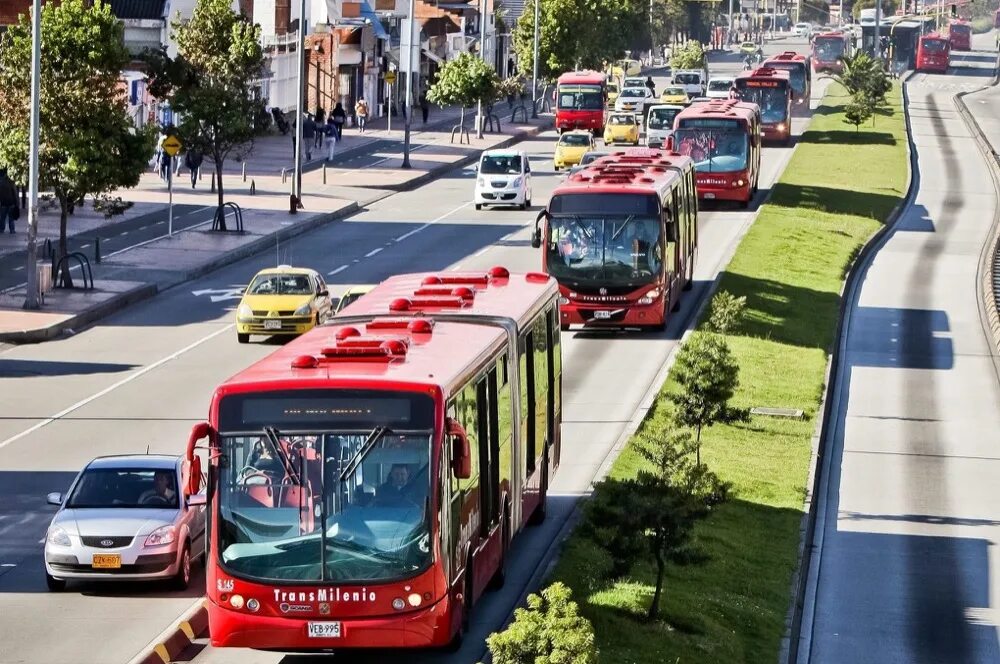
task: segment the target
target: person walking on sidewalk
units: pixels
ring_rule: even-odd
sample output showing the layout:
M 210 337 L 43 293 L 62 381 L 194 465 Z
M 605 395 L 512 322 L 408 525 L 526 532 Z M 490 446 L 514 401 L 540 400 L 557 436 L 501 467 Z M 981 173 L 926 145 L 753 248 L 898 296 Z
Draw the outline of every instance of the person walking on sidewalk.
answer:
M 9 223 L 9 234 L 15 234 L 15 220 L 19 217 L 19 212 L 16 187 L 8 175 L 7 168 L 0 168 L 0 234 Z
M 310 115 L 307 114 L 303 120 L 302 134 L 306 155 L 307 162 L 312 160 L 312 149 L 316 133 L 316 123 Z
M 419 100 L 420 107 L 422 115 L 422 120 L 423 124 L 427 124 L 429 113 L 429 108 L 430 108 L 426 93 L 422 93 Z
M 369 108 L 367 103 L 363 97 L 361 97 L 356 104 L 355 108 L 355 112 L 358 122 L 360 133 L 364 133 L 369 113 Z
M 191 185 L 192 189 L 195 189 L 198 173 L 203 160 L 203 154 L 195 148 L 192 148 L 187 151 L 185 155 L 185 166 L 190 169 Z
M 323 141 L 326 133 L 325 118 L 325 110 L 322 108 L 318 108 L 315 116 L 316 132 L 314 148 L 322 150 L 323 146 Z
M 343 128 L 346 122 L 347 117 L 346 113 L 341 102 L 337 102 L 331 116 L 335 130 L 335 136 L 338 141 L 342 140 L 343 136 Z

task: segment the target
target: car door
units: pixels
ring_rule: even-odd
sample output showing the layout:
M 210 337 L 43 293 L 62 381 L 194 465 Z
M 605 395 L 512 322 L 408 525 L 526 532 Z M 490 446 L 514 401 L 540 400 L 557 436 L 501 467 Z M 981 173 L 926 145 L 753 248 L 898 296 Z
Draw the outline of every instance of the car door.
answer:
M 332 314 L 332 301 L 329 295 L 328 287 L 320 274 L 316 273 L 314 282 L 316 294 L 315 303 L 315 308 L 317 312 L 317 321 L 321 323 L 328 319 Z
M 530 162 L 527 153 L 522 153 L 522 173 L 526 195 L 526 200 L 530 200 L 532 191 L 531 186 L 531 173 Z
M 178 526 L 182 529 L 186 527 L 190 541 L 192 557 L 197 557 L 205 551 L 205 544 L 207 517 L 207 509 L 205 505 L 195 506 L 188 506 L 186 491 L 187 483 L 188 464 L 182 460 L 178 466 L 181 491 L 180 495 L 183 499 L 179 505 L 179 521 Z M 203 473 L 198 493 L 204 493 L 206 489 L 206 478 Z

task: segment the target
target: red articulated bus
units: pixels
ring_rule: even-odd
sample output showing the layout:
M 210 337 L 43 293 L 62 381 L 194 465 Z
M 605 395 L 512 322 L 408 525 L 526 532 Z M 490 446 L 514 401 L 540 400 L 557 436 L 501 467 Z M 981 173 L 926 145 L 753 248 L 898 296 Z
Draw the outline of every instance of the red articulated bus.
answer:
M 971 39 L 972 31 L 970 22 L 962 20 L 951 20 L 948 29 L 948 37 L 952 51 L 971 51 Z
M 542 260 L 544 270 L 559 282 L 561 326 L 567 330 L 570 325 L 619 328 L 638 327 L 662 330 L 667 326 L 671 312 L 679 309 L 682 290 L 692 285 L 697 241 L 697 197 L 692 160 L 676 153 L 647 148 L 635 148 L 603 156 L 570 177 L 553 192 L 548 208 L 537 216 L 532 247 L 543 247 Z
M 755 104 L 761 109 L 762 133 L 765 140 L 788 143 L 791 137 L 792 101 L 793 92 L 789 72 L 768 67 L 762 67 L 755 70 L 738 73 L 734 82 L 737 96 L 742 101 Z
M 811 92 L 811 79 L 812 71 L 807 57 L 793 51 L 787 51 L 767 59 L 761 67 L 787 71 L 789 75 L 793 92 L 793 100 L 795 104 L 805 104 L 808 109 Z
M 947 37 L 935 32 L 919 37 L 916 56 L 916 71 L 921 72 L 948 73 L 951 44 Z
M 558 132 L 577 129 L 589 129 L 596 136 L 603 134 L 606 120 L 605 113 L 607 94 L 606 74 L 590 70 L 565 73 L 559 77 L 554 95 L 556 103 L 555 116 L 555 124 Z
M 697 196 L 706 199 L 739 201 L 743 207 L 747 207 L 758 189 L 762 142 L 760 109 L 757 105 L 730 99 L 690 106 L 679 113 L 675 118 L 672 145 L 678 153 L 692 158 L 696 171 Z
M 811 57 L 813 69 L 816 73 L 827 72 L 838 74 L 843 73 L 843 58 L 851 56 L 851 39 L 843 31 L 833 31 L 816 35 L 813 39 Z
M 561 366 L 557 283 L 543 273 L 513 274 L 500 267 L 486 272 L 407 275 L 388 280 L 342 313 L 225 382 L 215 390 L 208 422 L 193 427 L 186 452 L 193 468 L 190 490 L 201 477 L 198 442 L 208 437 L 209 548 L 206 562 L 211 645 L 289 651 L 324 651 L 361 648 L 415 648 L 457 645 L 468 627 L 473 605 L 486 589 L 502 585 L 509 544 L 526 523 L 544 519 L 547 487 L 559 461 L 561 414 Z

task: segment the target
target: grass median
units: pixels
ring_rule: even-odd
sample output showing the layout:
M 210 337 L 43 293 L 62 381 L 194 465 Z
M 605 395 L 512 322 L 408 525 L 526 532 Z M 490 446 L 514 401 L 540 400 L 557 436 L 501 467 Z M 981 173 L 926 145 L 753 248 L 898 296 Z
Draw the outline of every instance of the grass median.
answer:
M 737 332 L 727 338 L 740 367 L 740 386 L 732 405 L 743 407 L 771 406 L 801 409 L 806 416 L 801 420 L 755 417 L 747 424 L 714 426 L 703 433 L 702 460 L 723 479 L 733 483 L 736 496 L 697 528 L 698 543 L 712 557 L 706 565 L 669 568 L 661 604 L 663 619 L 652 623 L 644 620 L 655 578 L 652 566 L 636 566 L 629 578 L 608 579 L 609 560 L 599 548 L 579 533 L 570 537 L 553 577 L 571 586 L 584 614 L 593 622 L 603 661 L 626 664 L 763 663 L 776 661 L 790 597 L 813 433 L 819 409 L 827 358 L 834 340 L 842 282 L 857 253 L 905 194 L 908 164 L 900 85 L 890 91 L 887 108 L 858 130 L 844 122 L 843 109 L 850 98 L 840 86 L 833 84 L 753 227 L 744 238 L 722 278 L 720 288 L 747 299 L 747 315 Z M 629 444 L 612 468 L 611 477 L 631 477 L 643 462 Z M 677 388 L 669 378 L 643 430 L 662 426 L 666 392 Z

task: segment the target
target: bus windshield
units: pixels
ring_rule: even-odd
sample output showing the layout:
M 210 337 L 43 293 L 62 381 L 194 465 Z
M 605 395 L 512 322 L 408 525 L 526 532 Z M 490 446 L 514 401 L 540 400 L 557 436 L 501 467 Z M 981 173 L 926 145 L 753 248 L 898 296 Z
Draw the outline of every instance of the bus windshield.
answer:
M 926 39 L 922 41 L 922 48 L 925 52 L 934 53 L 941 53 L 949 49 L 949 44 L 947 41 L 939 39 Z
M 596 85 L 564 85 L 559 87 L 558 102 L 558 108 L 566 110 L 601 110 L 604 106 L 604 100 L 601 87 Z
M 692 158 L 698 171 L 708 173 L 733 172 L 747 169 L 748 158 L 748 138 L 745 133 L 733 130 L 720 130 L 701 128 L 677 129 L 674 134 L 678 152 Z
M 821 62 L 833 62 L 843 56 L 845 49 L 845 41 L 841 39 L 832 40 L 826 39 L 824 40 L 817 40 L 815 44 L 815 58 Z
M 430 565 L 430 431 L 394 430 L 378 423 L 377 411 L 381 406 L 368 399 L 343 400 L 342 406 L 331 403 L 336 399 L 297 399 L 289 396 L 281 405 L 253 405 L 258 411 L 274 413 L 277 407 L 298 420 L 341 420 L 341 426 L 283 432 L 276 428 L 264 427 L 259 434 L 222 435 L 218 482 L 218 555 L 223 566 L 233 574 L 258 580 L 360 582 L 386 581 L 411 577 Z M 433 419 L 433 401 L 427 396 L 386 400 L 422 410 L 416 419 L 426 423 Z
M 737 81 L 737 88 L 739 97 L 742 101 L 754 103 L 760 107 L 762 122 L 767 123 L 778 123 L 783 122 L 787 119 L 788 111 L 788 95 L 787 90 L 784 86 L 772 87 L 760 87 L 748 86 L 746 81 Z
M 971 34 L 971 28 L 969 25 L 961 24 L 957 24 L 949 26 L 949 33 L 956 36 L 965 37 L 969 37 Z
M 675 117 L 679 113 L 679 109 L 662 108 L 654 109 L 649 110 L 648 123 L 648 129 L 668 129 L 672 128 Z
M 556 215 L 550 221 L 549 241 L 546 249 L 548 271 L 558 280 L 577 286 L 586 285 L 639 286 L 653 281 L 661 274 L 663 254 L 659 219 L 655 216 L 609 215 Z
M 804 94 L 806 87 L 806 82 L 805 65 L 801 63 L 794 63 L 784 64 L 770 63 L 766 66 L 789 72 L 792 90 L 798 94 Z

